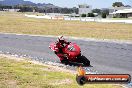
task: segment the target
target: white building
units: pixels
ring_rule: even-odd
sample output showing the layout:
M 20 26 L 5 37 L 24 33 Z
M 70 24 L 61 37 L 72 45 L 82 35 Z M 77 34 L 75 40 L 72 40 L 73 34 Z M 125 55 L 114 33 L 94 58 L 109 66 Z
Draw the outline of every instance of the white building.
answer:
M 110 7 L 109 10 L 109 14 L 110 14 L 119 10 L 128 9 L 132 8 L 132 7 L 125 7 L 121 6 L 123 7 Z
M 113 12 L 113 16 L 124 18 L 127 18 L 132 17 L 132 7 L 131 9 L 127 9 L 119 10 L 115 12 Z
M 79 12 L 80 16 L 82 14 L 87 14 L 92 12 L 92 6 L 90 6 L 86 4 L 81 4 L 83 5 L 79 5 Z
M 110 17 L 114 17 L 125 18 L 132 17 L 132 7 L 114 7 L 109 10 Z

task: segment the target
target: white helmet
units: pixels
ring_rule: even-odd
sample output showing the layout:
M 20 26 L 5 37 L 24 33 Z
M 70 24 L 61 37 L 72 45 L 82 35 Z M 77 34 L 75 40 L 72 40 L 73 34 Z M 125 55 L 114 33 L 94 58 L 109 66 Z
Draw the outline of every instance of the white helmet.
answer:
M 57 40 L 58 41 L 60 42 L 65 40 L 66 39 L 62 36 L 59 36 Z

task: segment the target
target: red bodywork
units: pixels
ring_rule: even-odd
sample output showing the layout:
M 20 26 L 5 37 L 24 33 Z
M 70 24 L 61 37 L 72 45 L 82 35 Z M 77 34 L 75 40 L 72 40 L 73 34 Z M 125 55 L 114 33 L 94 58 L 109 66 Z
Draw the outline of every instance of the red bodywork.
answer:
M 62 48 L 63 53 L 57 54 L 57 55 L 60 59 L 61 62 L 64 58 L 62 57 L 65 55 L 69 61 L 76 62 L 77 62 L 77 56 L 81 55 L 80 51 L 81 53 L 80 48 L 76 43 L 71 43 L 66 45 L 64 46 L 66 47 Z M 49 47 L 52 51 L 54 51 L 58 52 L 59 50 L 56 46 L 56 44 L 55 43 L 51 43 Z

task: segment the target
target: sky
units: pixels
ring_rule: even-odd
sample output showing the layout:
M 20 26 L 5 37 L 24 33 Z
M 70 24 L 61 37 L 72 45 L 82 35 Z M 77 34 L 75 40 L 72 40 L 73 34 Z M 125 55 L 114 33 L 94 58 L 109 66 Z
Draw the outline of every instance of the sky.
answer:
M 57 6 L 64 7 L 77 7 L 79 3 L 80 4 L 84 4 L 85 3 L 92 6 L 92 8 L 107 8 L 111 7 L 113 2 L 118 2 L 116 1 L 121 2 L 123 2 L 123 4 L 131 5 L 132 7 L 132 0 L 24 0 L 27 1 L 31 1 L 37 3 L 49 3 L 53 4 Z

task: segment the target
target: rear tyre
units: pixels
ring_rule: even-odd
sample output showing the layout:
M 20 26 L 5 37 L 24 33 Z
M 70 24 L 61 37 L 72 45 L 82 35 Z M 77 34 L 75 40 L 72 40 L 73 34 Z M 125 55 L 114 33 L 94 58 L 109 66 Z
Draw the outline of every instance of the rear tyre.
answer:
M 86 82 L 86 78 L 83 76 L 76 76 L 76 80 L 79 85 L 84 85 Z
M 86 57 L 82 55 L 82 56 L 79 57 L 79 58 L 81 62 L 82 63 L 86 66 L 90 66 L 90 62 Z

